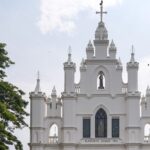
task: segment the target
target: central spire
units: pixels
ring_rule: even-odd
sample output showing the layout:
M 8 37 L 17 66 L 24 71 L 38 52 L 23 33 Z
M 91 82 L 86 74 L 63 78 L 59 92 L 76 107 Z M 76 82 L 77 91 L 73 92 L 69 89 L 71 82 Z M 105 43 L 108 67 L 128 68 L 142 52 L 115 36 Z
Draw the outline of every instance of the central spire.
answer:
M 103 0 L 101 0 L 100 7 L 100 11 L 98 11 L 100 12 L 96 11 L 96 14 L 100 14 L 100 22 L 103 22 L 103 14 L 107 14 L 107 12 L 105 11 L 103 11 Z

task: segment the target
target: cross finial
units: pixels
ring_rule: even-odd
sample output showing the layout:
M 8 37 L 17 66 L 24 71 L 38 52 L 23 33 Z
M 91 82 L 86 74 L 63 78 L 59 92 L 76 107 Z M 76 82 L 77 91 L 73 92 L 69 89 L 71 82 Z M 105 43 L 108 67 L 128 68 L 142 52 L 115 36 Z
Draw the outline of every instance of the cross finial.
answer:
M 103 0 L 101 0 L 100 7 L 100 11 L 98 11 L 100 12 L 96 11 L 96 14 L 100 14 L 100 21 L 103 22 L 103 14 L 107 14 L 107 12 L 103 11 Z

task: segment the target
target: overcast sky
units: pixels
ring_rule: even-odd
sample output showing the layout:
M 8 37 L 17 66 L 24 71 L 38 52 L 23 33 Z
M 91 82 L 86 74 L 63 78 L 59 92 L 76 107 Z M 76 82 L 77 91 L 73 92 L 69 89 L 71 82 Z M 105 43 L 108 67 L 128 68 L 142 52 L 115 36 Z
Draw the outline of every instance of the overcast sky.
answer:
M 17 63 L 7 70 L 8 74 L 8 80 L 22 89 L 26 92 L 25 100 L 29 101 L 29 92 L 34 90 L 37 76 L 37 72 L 39 69 L 41 76 L 41 89 L 48 94 L 49 96 L 54 85 L 55 85 L 59 95 L 63 89 L 64 78 L 63 73 L 63 62 L 67 60 L 68 48 L 71 44 L 73 61 L 77 63 L 76 82 L 79 82 L 79 65 L 83 56 L 85 59 L 85 49 L 87 44 L 90 39 L 93 40 L 95 31 L 99 21 L 99 16 L 95 14 L 95 10 L 99 10 L 99 4 L 100 0 L 0 0 L 0 42 L 3 42 L 7 44 L 7 50 L 11 59 Z M 113 39 L 117 47 L 117 57 L 120 57 L 124 65 L 124 77 L 126 70 L 126 64 L 130 59 L 131 45 L 134 45 L 135 49 L 135 56 L 137 61 L 140 62 L 139 79 L 139 88 L 143 94 L 150 81 L 150 68 L 146 65 L 150 63 L 150 12 L 150 0 L 104 0 L 105 10 L 107 10 L 108 14 L 104 16 L 104 21 L 108 30 L 110 40 Z M 25 150 L 29 149 L 27 145 L 29 141 L 29 130 L 25 130 L 22 132 L 18 132 L 18 136 L 23 141 Z M 123 81 L 126 81 L 125 76 Z

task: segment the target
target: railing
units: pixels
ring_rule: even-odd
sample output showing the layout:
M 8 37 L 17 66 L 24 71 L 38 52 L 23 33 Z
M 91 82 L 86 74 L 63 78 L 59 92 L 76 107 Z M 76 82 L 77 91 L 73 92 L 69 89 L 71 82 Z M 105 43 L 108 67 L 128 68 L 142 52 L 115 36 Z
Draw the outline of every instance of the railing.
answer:
M 122 88 L 122 92 L 123 94 L 127 93 L 127 88 L 125 87 Z
M 53 137 L 49 137 L 49 143 L 52 144 L 58 144 L 58 137 L 56 136 L 51 136 Z
M 80 92 L 80 85 L 79 84 L 75 84 L 75 91 L 78 95 Z
M 149 143 L 150 143 L 150 135 L 148 136 L 144 136 L 144 142 Z
M 123 83 L 122 88 L 122 92 L 123 94 L 127 93 L 127 90 L 128 84 Z

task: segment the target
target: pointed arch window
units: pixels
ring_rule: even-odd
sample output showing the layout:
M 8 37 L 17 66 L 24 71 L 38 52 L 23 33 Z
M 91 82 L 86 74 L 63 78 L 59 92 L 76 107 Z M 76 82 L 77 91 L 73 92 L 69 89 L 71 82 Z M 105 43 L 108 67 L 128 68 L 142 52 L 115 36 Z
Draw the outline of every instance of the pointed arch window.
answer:
M 55 124 L 54 124 L 50 127 L 49 134 L 49 143 L 53 144 L 57 144 L 58 142 L 58 126 Z
M 104 111 L 102 108 L 98 110 L 95 116 L 95 137 L 103 137 L 101 138 L 107 137 L 107 115 L 105 111 Z
M 105 89 L 105 76 L 103 72 L 104 71 L 100 71 L 98 75 L 97 82 L 97 89 Z

